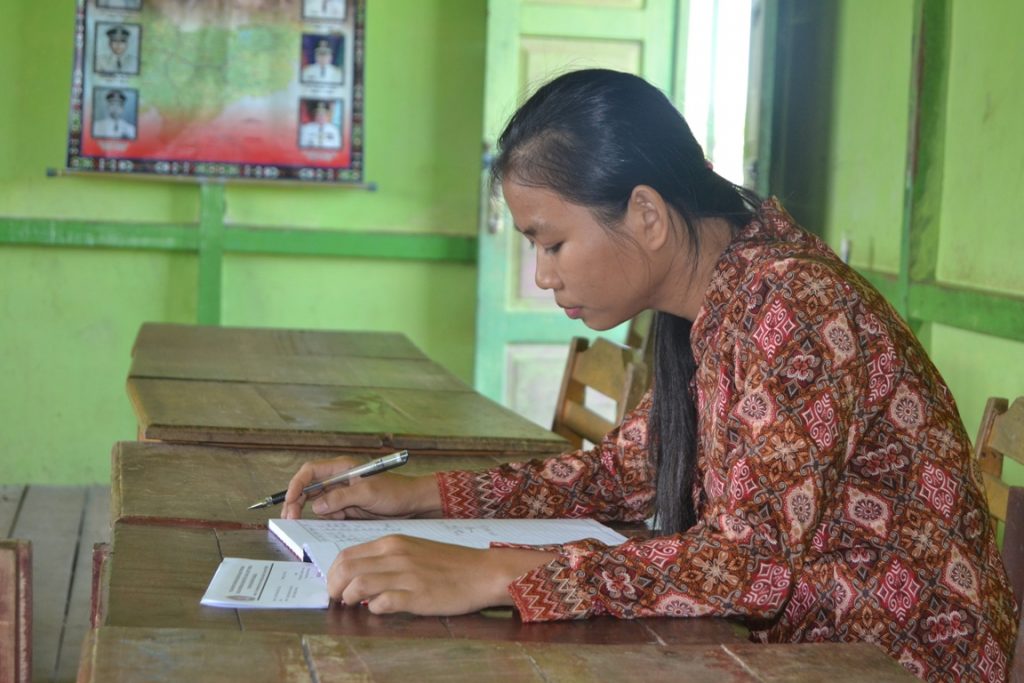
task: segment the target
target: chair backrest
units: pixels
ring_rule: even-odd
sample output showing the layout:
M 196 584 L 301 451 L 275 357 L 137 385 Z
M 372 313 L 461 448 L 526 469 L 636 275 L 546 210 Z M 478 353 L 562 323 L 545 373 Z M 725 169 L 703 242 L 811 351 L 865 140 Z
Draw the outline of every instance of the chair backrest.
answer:
M 630 322 L 627 330 L 626 345 L 639 351 L 640 353 L 639 359 L 649 367 L 653 367 L 652 353 L 654 338 L 654 322 L 655 314 L 653 310 L 647 309 L 636 315 Z
M 31 545 L 29 541 L 10 539 L 0 539 L 0 683 L 30 683 L 32 674 L 31 622 L 32 606 L 31 583 Z
M 1011 406 L 1005 398 L 989 398 L 984 412 L 975 446 L 975 454 L 981 470 L 990 513 L 994 520 L 1005 522 L 1003 556 L 1019 604 L 1024 595 L 1024 488 L 1011 487 L 1002 480 L 1003 460 L 1008 457 L 1024 465 L 1024 397 L 1018 397 Z
M 993 397 L 987 402 L 975 444 L 975 454 L 981 470 L 990 513 L 994 523 L 1001 520 L 1004 524 L 1002 557 L 1019 609 L 1024 596 L 1024 488 L 1008 485 L 1002 479 L 1003 461 L 1006 456 L 1024 465 L 1024 397 L 1018 397 L 1011 406 L 1006 399 Z M 1011 665 L 1011 682 L 1024 683 L 1024 611 Z
M 584 439 L 596 443 L 619 423 L 626 412 L 636 406 L 647 387 L 649 380 L 647 365 L 640 360 L 640 352 L 636 349 L 620 345 L 603 338 L 598 338 L 591 344 L 585 338 L 575 337 L 570 343 L 570 348 L 553 422 L 552 430 L 570 441 L 577 448 L 581 448 Z M 613 400 L 615 404 L 614 422 L 586 406 L 588 387 Z

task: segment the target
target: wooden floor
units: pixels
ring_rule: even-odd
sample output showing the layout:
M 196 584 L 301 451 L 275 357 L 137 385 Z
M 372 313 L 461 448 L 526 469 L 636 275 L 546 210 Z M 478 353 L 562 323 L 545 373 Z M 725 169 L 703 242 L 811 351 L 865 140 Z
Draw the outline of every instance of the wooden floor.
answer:
M 70 487 L 64 486 L 0 486 L 0 536 L 32 541 L 33 564 L 33 682 L 38 683 L 67 683 L 75 681 L 81 643 L 88 628 L 91 584 L 91 559 L 93 543 L 109 541 L 109 486 Z

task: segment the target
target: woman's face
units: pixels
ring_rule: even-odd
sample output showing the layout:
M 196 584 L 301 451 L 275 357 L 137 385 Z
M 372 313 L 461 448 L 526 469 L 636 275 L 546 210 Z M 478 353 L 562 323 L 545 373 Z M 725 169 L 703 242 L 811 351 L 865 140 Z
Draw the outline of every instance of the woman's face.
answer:
M 631 318 L 646 307 L 650 285 L 650 264 L 638 244 L 630 241 L 628 217 L 622 227 L 627 239 L 614 238 L 586 207 L 568 202 L 552 190 L 522 185 L 506 178 L 503 182 L 504 196 L 518 230 L 529 240 L 536 254 L 536 283 L 539 288 L 552 290 L 556 302 L 570 318 L 580 319 L 593 330 L 607 330 Z

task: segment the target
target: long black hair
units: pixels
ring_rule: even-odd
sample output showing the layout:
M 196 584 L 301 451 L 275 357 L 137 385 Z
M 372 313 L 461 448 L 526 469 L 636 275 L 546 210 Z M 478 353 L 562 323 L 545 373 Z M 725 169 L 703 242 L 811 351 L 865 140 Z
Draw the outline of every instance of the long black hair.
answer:
M 653 187 L 678 214 L 695 256 L 699 249 L 698 219 L 713 217 L 725 219 L 736 231 L 752 219 L 759 201 L 756 195 L 714 173 L 684 118 L 658 89 L 637 76 L 603 69 L 570 72 L 545 84 L 518 109 L 499 138 L 497 155 L 492 168 L 492 182 L 512 177 L 519 184 L 552 190 L 571 203 L 588 207 L 604 228 L 614 233 L 622 222 L 633 189 L 641 184 Z M 692 496 L 697 447 L 697 414 L 691 387 L 696 368 L 690 341 L 691 320 L 659 311 L 655 321 L 655 362 L 653 403 L 650 418 L 649 454 L 658 471 L 654 521 L 664 534 L 687 530 L 696 520 Z

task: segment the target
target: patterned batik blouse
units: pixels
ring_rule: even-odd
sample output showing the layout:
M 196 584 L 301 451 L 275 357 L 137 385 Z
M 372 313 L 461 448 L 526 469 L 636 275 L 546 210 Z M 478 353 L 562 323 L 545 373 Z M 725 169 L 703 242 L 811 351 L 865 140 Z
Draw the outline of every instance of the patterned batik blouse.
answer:
M 756 218 L 735 237 L 718 261 L 703 304 L 692 328 L 699 439 L 695 499 L 698 523 L 684 533 L 628 542 L 612 548 L 588 540 L 558 547 L 558 558 L 516 579 L 508 589 L 524 621 L 568 619 L 607 614 L 622 617 L 710 615 L 743 619 L 754 628 L 753 637 L 767 642 L 866 641 L 877 643 L 912 672 L 925 679 L 1004 680 L 1016 629 L 1016 608 L 990 526 L 969 443 L 951 393 L 911 332 L 884 299 L 821 241 L 800 229 L 773 199 L 763 204 Z M 549 459 L 505 465 L 487 472 L 454 472 L 437 474 L 445 514 L 452 517 L 593 517 L 607 521 L 641 521 L 652 513 L 654 469 L 647 455 L 650 394 L 597 447 Z

